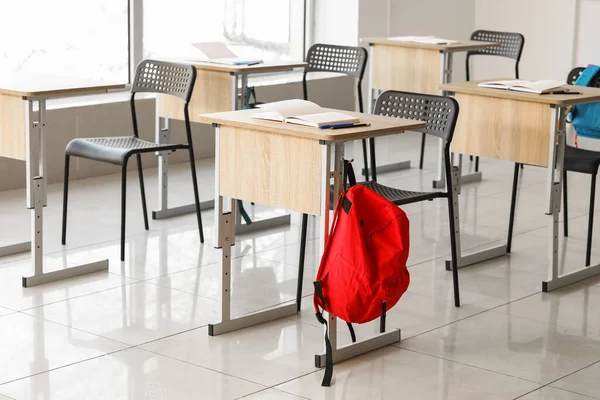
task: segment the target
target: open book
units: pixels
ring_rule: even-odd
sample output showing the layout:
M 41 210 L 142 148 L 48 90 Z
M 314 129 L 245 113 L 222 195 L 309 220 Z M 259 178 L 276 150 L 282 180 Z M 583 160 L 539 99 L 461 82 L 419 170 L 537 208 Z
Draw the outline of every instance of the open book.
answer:
M 398 37 L 393 37 L 389 39 L 405 42 L 409 42 L 425 44 L 440 45 L 444 45 L 448 44 L 457 43 L 457 41 L 440 38 L 432 36 L 402 36 Z
M 201 43 L 193 43 L 192 45 L 202 52 L 207 57 L 209 62 L 213 63 L 229 65 L 252 65 L 262 63 L 262 60 L 253 58 L 243 58 L 239 57 L 234 53 L 222 42 L 205 42 Z
M 551 80 L 530 81 L 526 80 L 506 80 L 504 81 L 497 81 L 483 82 L 477 85 L 480 87 L 509 90 L 523 92 L 538 94 L 545 94 L 555 92 L 563 92 L 567 90 L 567 85 L 563 82 Z
M 327 111 L 311 101 L 295 99 L 263 104 L 258 107 L 265 110 L 265 112 L 254 114 L 253 118 L 269 120 L 302 125 L 317 127 L 322 129 L 342 125 L 351 125 L 360 122 L 358 118 L 339 112 L 333 112 Z

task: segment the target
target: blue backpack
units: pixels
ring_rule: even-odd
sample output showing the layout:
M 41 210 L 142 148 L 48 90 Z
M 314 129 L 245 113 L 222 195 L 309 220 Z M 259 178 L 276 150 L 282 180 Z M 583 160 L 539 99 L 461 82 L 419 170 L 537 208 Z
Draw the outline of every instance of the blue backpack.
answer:
M 571 112 L 568 119 L 572 124 L 578 136 L 591 138 L 600 139 L 600 102 L 592 103 L 576 105 L 572 107 Z M 600 71 L 600 66 L 592 65 L 585 69 L 575 83 L 576 86 L 589 86 L 596 76 Z

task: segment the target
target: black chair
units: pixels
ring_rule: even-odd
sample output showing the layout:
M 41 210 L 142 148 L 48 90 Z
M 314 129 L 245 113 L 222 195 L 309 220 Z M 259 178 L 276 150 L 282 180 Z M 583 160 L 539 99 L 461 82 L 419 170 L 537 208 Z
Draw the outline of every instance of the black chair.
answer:
M 582 173 L 591 175 L 590 197 L 587 240 L 586 257 L 586 266 L 589 266 L 591 262 L 591 251 L 595 202 L 596 180 L 597 175 L 600 164 L 600 152 L 578 148 L 567 145 L 565 147 L 563 177 L 563 200 L 564 222 L 564 236 L 568 237 L 568 196 L 567 171 Z M 518 181 L 518 170 L 516 167 L 513 182 L 513 187 L 509 220 L 509 234 L 507 248 L 509 252 L 512 239 L 512 232 L 516 203 L 516 196 Z M 585 69 L 580 67 L 572 70 L 567 77 L 567 83 L 574 84 L 578 78 Z M 600 75 L 596 75 L 590 86 L 600 88 Z
M 308 100 L 307 84 L 306 77 L 309 72 L 331 72 L 338 73 L 357 78 L 357 92 L 359 107 L 359 111 L 363 113 L 362 83 L 368 56 L 367 50 L 361 47 L 344 46 L 325 44 L 315 44 L 308 49 L 306 60 L 307 65 L 305 68 L 303 76 L 303 95 L 305 100 Z M 367 141 L 363 139 L 362 144 L 364 164 L 366 180 L 369 180 L 367 154 Z M 374 158 L 374 150 L 371 150 L 371 157 Z
M 92 138 L 86 139 L 75 139 L 69 142 L 65 151 L 65 165 L 62 234 L 62 245 L 66 244 L 66 228 L 70 157 L 78 157 L 121 166 L 121 236 L 120 259 L 124 262 L 125 242 L 126 198 L 126 181 L 127 165 L 130 157 L 136 154 L 138 173 L 140 184 L 145 229 L 149 230 L 141 157 L 141 153 L 147 153 L 185 149 L 189 154 L 200 240 L 203 244 L 204 239 L 193 149 L 188 108 L 196 77 L 196 68 L 190 65 L 150 60 L 144 60 L 138 65 L 136 73 L 131 89 L 130 104 L 133 128 L 133 136 Z M 139 139 L 135 102 L 135 94 L 141 92 L 163 94 L 176 96 L 184 100 L 184 110 L 187 144 L 159 144 Z
M 470 39 L 474 41 L 496 42 L 500 44 L 495 47 L 490 47 L 478 50 L 474 50 L 467 52 L 466 59 L 466 80 L 470 82 L 470 58 L 473 56 L 492 56 L 508 58 L 515 60 L 515 77 L 519 80 L 519 66 L 522 53 L 525 42 L 524 36 L 519 33 L 502 32 L 483 30 L 478 30 L 473 32 Z M 420 161 L 420 169 L 423 169 L 423 163 L 425 144 L 425 135 L 422 135 L 422 139 Z M 479 157 L 476 157 L 475 163 L 475 171 L 477 172 L 479 168 Z M 473 161 L 473 155 L 469 158 Z
M 450 147 L 459 111 L 459 104 L 454 98 L 397 91 L 386 91 L 379 96 L 376 103 L 374 114 L 386 116 L 424 121 L 428 125 L 420 132 L 440 138 L 444 141 L 444 158 L 447 192 L 416 192 L 398 189 L 382 185 L 374 181 L 360 183 L 380 194 L 398 206 L 441 198 L 447 198 L 448 204 L 452 261 L 452 266 L 455 306 L 460 306 L 457 260 L 456 235 L 454 213 L 454 203 L 455 189 L 452 178 L 453 170 L 450 157 Z M 301 276 L 304 268 L 304 257 L 306 238 L 304 227 L 301 242 L 301 249 L 299 265 L 299 272 Z M 302 281 L 299 280 L 297 296 L 301 296 Z

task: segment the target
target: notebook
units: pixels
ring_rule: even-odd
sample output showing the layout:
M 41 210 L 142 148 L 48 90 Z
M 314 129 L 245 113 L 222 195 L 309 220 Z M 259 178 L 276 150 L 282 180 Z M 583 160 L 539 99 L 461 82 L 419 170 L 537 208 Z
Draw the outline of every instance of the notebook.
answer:
M 327 111 L 311 101 L 295 99 L 263 104 L 259 106 L 264 112 L 253 114 L 253 118 L 276 121 L 295 124 L 317 127 L 323 129 L 329 127 L 341 125 L 358 123 L 361 121 L 357 118 L 337 111 Z
M 425 44 L 442 45 L 457 43 L 458 41 L 440 38 L 432 36 L 402 36 L 398 37 L 394 37 L 390 39 L 405 42 L 409 42 Z
M 239 57 L 234 53 L 222 42 L 205 42 L 201 43 L 193 43 L 192 45 L 202 52 L 207 57 L 209 62 L 218 64 L 233 65 L 253 65 L 262 63 L 262 60 L 253 58 L 243 58 Z
M 504 81 L 497 81 L 483 82 L 478 84 L 479 87 L 498 89 L 509 90 L 537 94 L 545 94 L 557 91 L 564 91 L 568 90 L 567 85 L 563 82 L 551 80 L 530 81 L 526 80 L 506 80 Z

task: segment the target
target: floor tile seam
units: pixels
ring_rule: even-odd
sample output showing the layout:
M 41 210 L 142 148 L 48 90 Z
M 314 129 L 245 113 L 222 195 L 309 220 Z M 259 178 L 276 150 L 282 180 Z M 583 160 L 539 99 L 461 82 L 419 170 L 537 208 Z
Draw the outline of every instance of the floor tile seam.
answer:
M 486 313 L 495 311 L 497 313 L 501 313 L 495 310 L 498 308 L 503 307 L 516 301 L 519 301 L 538 294 L 542 292 L 537 292 L 512 301 L 510 301 L 488 309 L 482 310 L 474 314 L 457 319 L 457 320 L 446 323 L 438 327 L 434 328 L 428 330 L 410 337 L 412 339 L 417 337 L 451 325 Z M 401 348 L 401 343 L 397 344 L 392 344 L 392 346 Z M 468 304 L 474 306 L 476 305 Z
M 540 382 L 518 376 L 509 374 L 505 372 L 498 371 L 467 363 L 460 361 L 450 359 L 439 355 L 429 354 L 429 353 L 407 348 L 402 348 L 391 345 L 392 346 L 399 349 L 412 352 L 418 354 L 431 357 L 448 362 L 455 364 L 477 369 L 477 370 L 484 371 L 503 376 L 524 381 L 530 383 L 541 386 L 534 390 L 538 390 L 546 385 Z
M 53 324 L 77 331 L 83 333 L 112 342 L 118 344 L 125 346 L 128 348 L 134 346 L 134 345 L 117 340 L 101 335 L 84 330 L 83 329 L 67 325 L 63 323 L 52 320 L 42 317 L 37 316 L 32 314 L 28 314 L 24 312 L 19 311 L 18 313 L 23 315 L 37 319 L 48 323 Z
M 47 370 L 33 374 L 8 381 L 0 383 L 0 391 L 3 386 L 19 381 L 54 371 L 66 368 L 75 365 L 87 362 L 93 360 L 105 357 L 128 350 L 134 348 L 134 346 L 130 346 L 126 348 L 113 351 L 103 354 L 78 361 L 59 366 L 60 367 L 51 368 Z
M 268 385 L 263 384 L 241 377 L 229 373 L 205 366 L 197 364 L 191 361 L 185 360 L 180 359 L 157 351 L 142 347 L 141 346 L 152 342 L 147 342 L 147 343 L 140 345 L 133 346 L 133 347 L 147 352 L 156 355 L 163 357 L 192 366 L 196 367 L 219 374 L 247 382 L 253 384 L 260 386 L 264 389 L 257 391 L 258 392 L 266 390 L 270 388 Z M 158 339 L 154 341 L 162 340 Z M 251 395 L 249 394 L 244 396 Z M 253 392 L 252 394 L 257 392 Z
M 566 389 L 561 387 L 553 386 L 553 384 L 559 381 L 575 374 L 583 370 L 591 367 L 595 365 L 600 364 L 600 358 L 599 360 L 591 363 L 590 364 L 568 374 L 567 374 L 560 378 L 556 379 L 553 381 L 548 383 L 546 386 L 552 387 L 552 388 L 566 391 L 584 396 L 596 399 L 600 399 L 600 397 L 596 396 L 591 396 L 587 394 L 581 393 L 575 391 L 570 389 Z
M 49 302 L 44 304 L 33 307 L 25 308 L 16 311 L 28 315 L 32 315 L 24 312 L 30 311 L 48 306 L 70 301 L 73 300 L 78 299 L 89 296 L 124 287 L 139 284 L 144 282 L 142 281 L 138 281 L 132 278 L 126 278 L 134 280 L 133 282 L 129 282 L 112 287 L 99 290 L 75 296 L 60 300 L 54 301 Z M 115 276 L 121 276 L 120 274 Z

